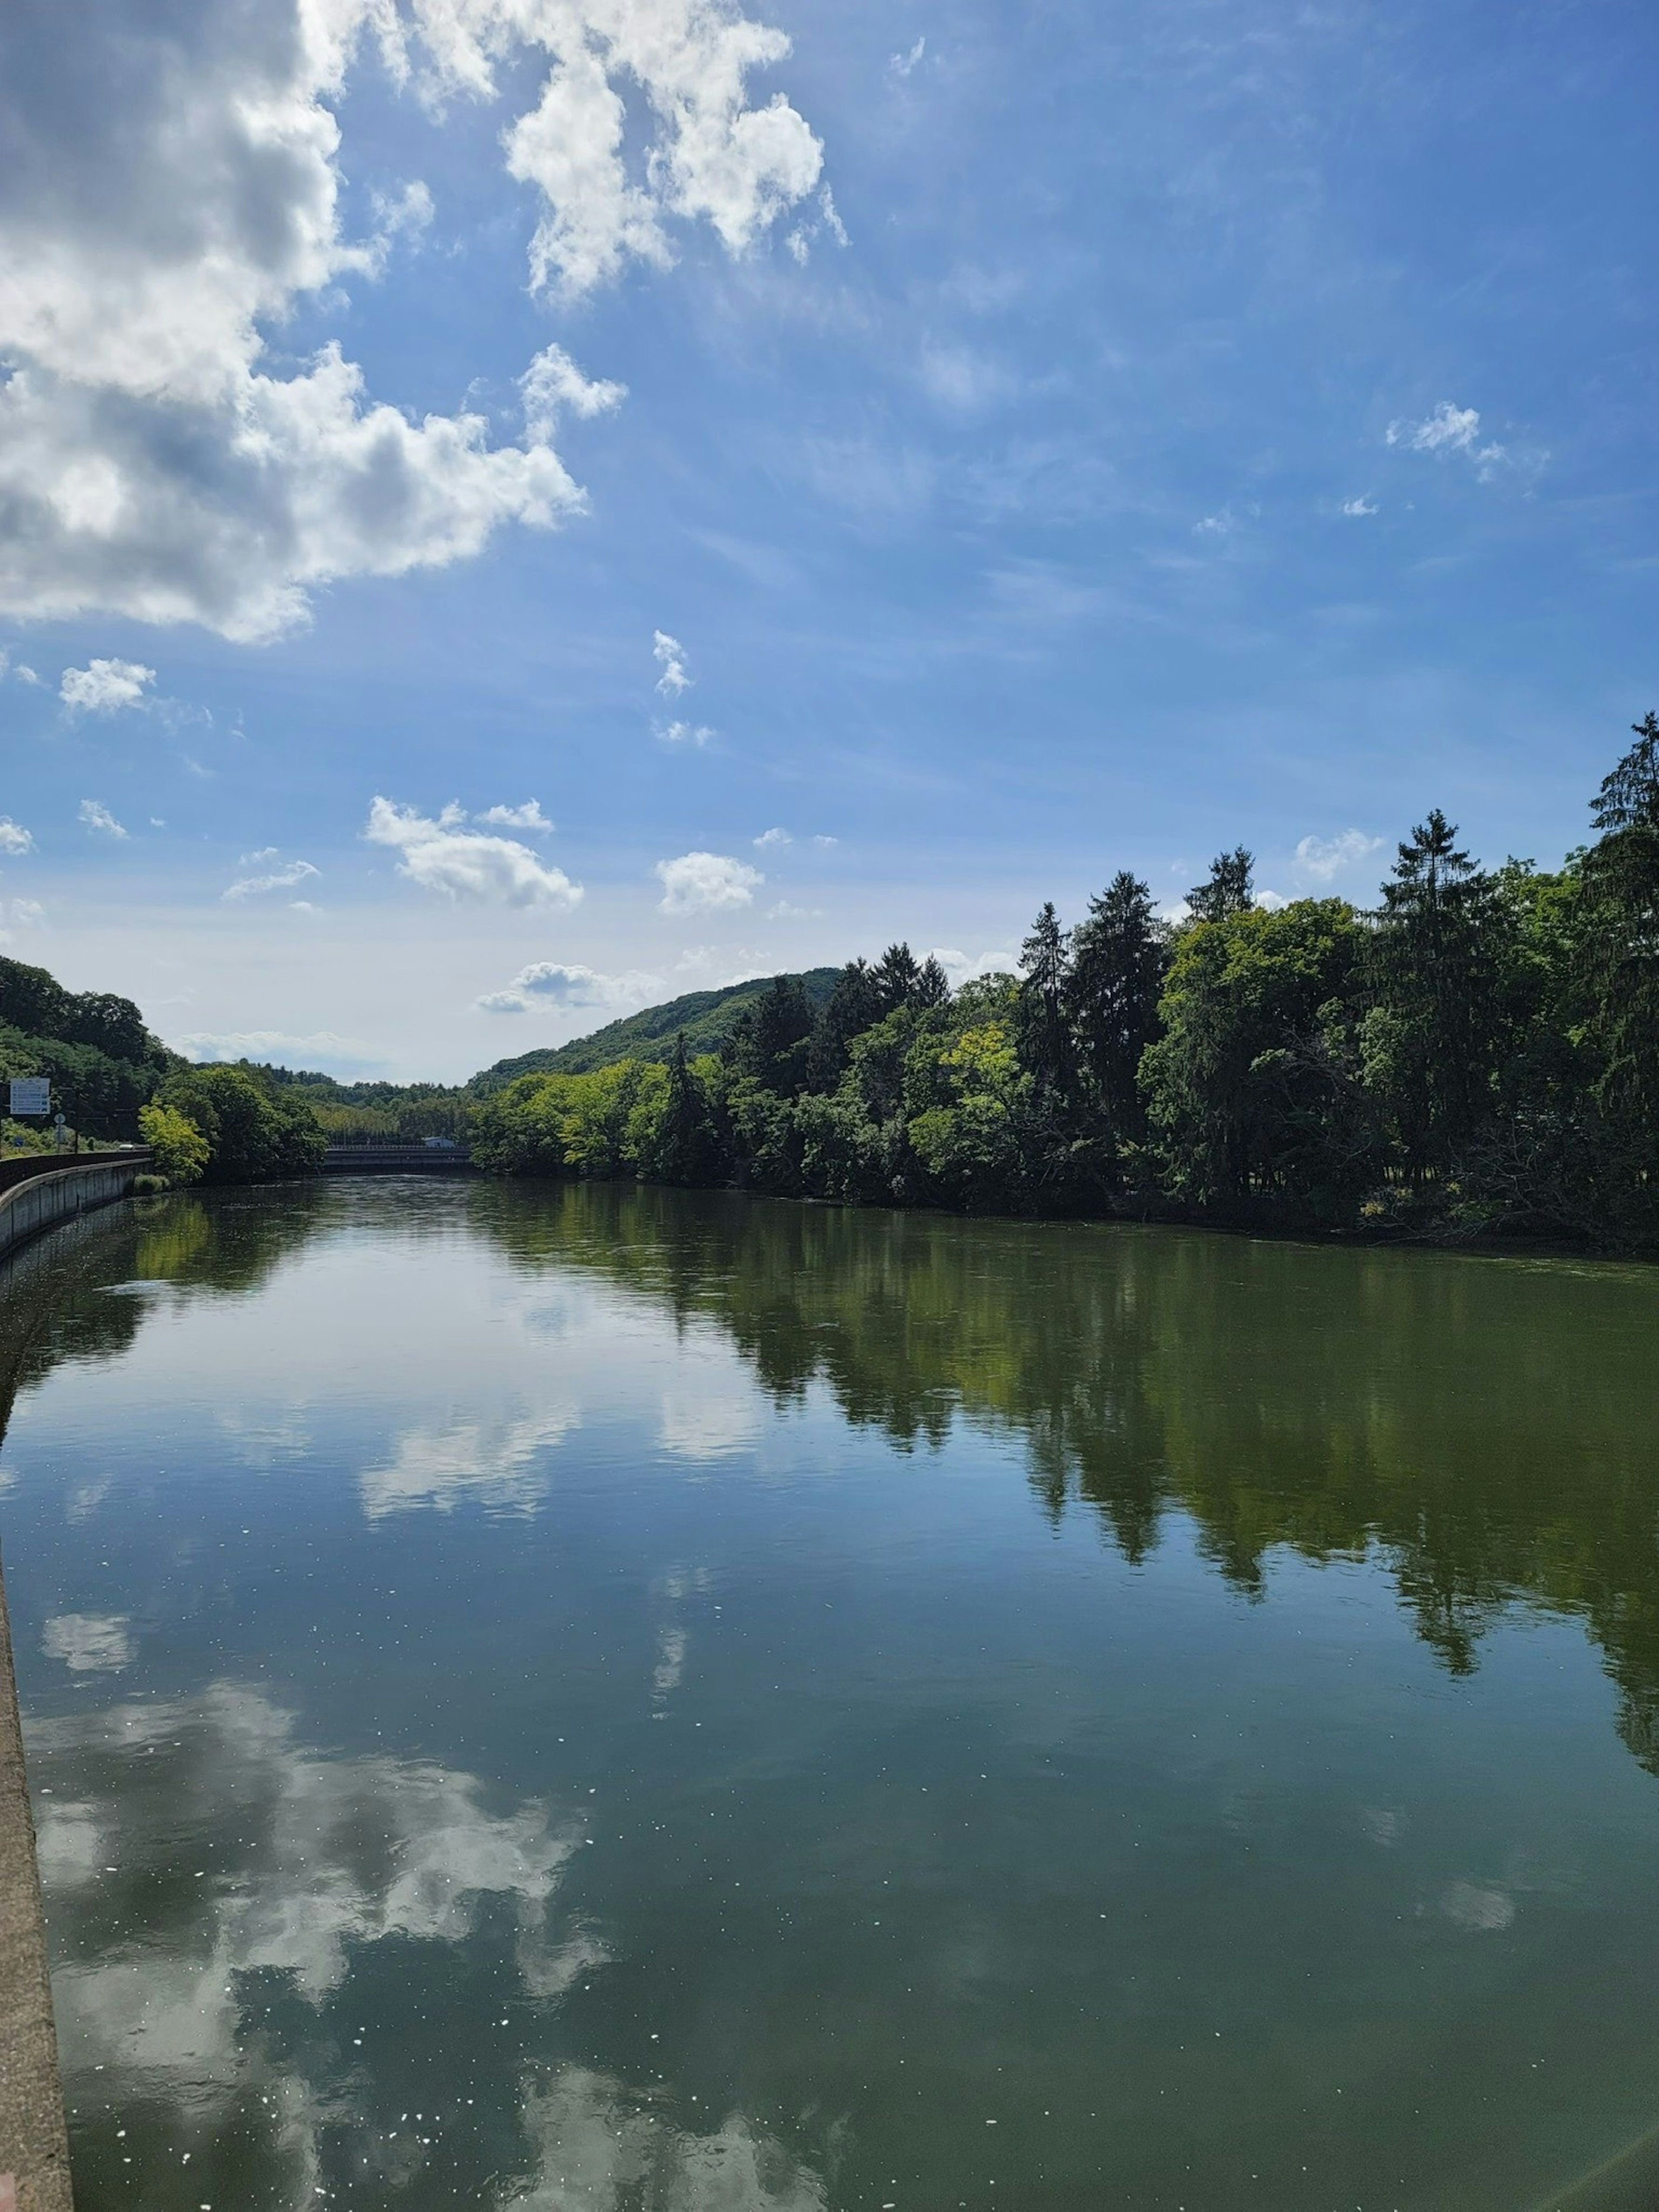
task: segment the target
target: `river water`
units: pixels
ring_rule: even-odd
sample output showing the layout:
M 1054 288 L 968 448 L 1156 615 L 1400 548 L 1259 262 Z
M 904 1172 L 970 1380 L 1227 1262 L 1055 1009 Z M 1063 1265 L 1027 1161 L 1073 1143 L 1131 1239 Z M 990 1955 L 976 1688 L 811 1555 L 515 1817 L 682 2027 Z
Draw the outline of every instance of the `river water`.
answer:
M 0 1459 L 0 1518 L 44 1873 L 79 2212 L 487 2207 L 496 2212 L 1335 2211 L 1650 2203 L 1659 2069 L 1659 1273 L 1609 1264 L 1297 1247 L 1139 1228 L 957 1221 L 631 1189 L 394 1179 L 141 1202 L 37 1248 L 3 1279 L 0 1320 L 24 1367 Z

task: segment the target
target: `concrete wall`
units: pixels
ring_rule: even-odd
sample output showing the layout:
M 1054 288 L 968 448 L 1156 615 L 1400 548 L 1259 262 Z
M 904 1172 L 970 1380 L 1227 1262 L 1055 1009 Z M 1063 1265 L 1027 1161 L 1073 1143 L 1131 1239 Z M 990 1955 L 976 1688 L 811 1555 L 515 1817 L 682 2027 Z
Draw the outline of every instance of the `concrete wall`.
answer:
M 35 1174 L 0 1191 L 0 1258 L 42 1231 L 86 1211 L 117 1201 L 130 1194 L 135 1176 L 149 1166 L 149 1152 L 137 1152 L 98 1157 L 76 1163 L 70 1159 Z
M 0 2212 L 72 2212 L 68 2150 L 34 1843 L 3 1589 L 0 1581 Z M 0 1256 L 57 1224 L 129 1195 L 135 1176 L 149 1163 L 143 1152 L 49 1164 L 14 1181 L 19 1164 L 8 1162 L 8 1187 L 0 1190 Z M 0 1371 L 0 1428 L 9 1403 L 11 1376 Z M 0 1346 L 0 1370 L 10 1370 L 10 1347 Z
M 3 1590 L 0 1587 L 0 2212 L 10 2212 L 8 2194 L 17 2212 L 70 2212 L 71 2199 L 66 2133 L 29 1799 L 27 1788 Z

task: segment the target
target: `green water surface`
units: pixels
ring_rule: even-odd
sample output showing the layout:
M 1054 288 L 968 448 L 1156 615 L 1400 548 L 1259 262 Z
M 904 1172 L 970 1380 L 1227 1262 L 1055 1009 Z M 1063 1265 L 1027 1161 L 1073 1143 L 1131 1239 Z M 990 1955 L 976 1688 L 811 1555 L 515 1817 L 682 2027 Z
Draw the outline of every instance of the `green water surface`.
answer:
M 42 1244 L 0 1273 L 0 1325 L 19 1386 L 0 1454 L 0 1521 L 42 1858 L 80 2212 L 487 2207 L 494 2212 L 1419 2212 L 1659 2203 L 1659 1277 L 1634 1266 L 1267 1244 L 1164 1231 L 844 1212 L 704 1194 L 405 1178 L 141 1202 Z

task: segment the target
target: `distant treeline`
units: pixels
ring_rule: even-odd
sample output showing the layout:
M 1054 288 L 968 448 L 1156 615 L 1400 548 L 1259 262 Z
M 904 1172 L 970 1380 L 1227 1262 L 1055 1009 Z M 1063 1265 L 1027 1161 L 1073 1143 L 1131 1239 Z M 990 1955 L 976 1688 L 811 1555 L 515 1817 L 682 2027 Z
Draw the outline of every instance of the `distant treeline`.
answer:
M 1244 1222 L 1456 1237 L 1501 1231 L 1637 1245 L 1659 1242 L 1659 720 L 1648 714 L 1592 805 L 1596 839 L 1553 872 L 1513 858 L 1495 869 L 1477 865 L 1437 809 L 1406 839 L 1372 910 L 1333 897 L 1256 904 L 1248 850 L 1221 854 L 1174 925 L 1160 918 L 1146 884 L 1121 872 L 1069 929 L 1047 903 L 1023 945 L 1018 975 L 992 975 L 951 992 L 942 969 L 896 944 L 876 963 L 849 963 L 816 1012 L 796 979 L 781 978 L 743 1014 L 717 1054 L 520 1077 L 470 1115 L 475 1159 L 500 1171 L 746 1187 L 794 1197 L 1061 1214 L 1131 1211 Z

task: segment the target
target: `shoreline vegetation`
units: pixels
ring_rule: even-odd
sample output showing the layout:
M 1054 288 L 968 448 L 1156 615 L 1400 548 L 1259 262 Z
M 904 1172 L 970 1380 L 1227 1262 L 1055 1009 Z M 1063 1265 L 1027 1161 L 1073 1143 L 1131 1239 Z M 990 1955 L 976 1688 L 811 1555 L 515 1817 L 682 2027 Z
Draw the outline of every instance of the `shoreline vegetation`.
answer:
M 449 1136 L 493 1173 L 749 1189 L 782 1197 L 1066 1218 L 1135 1218 L 1270 1233 L 1465 1242 L 1503 1237 L 1636 1252 L 1659 1249 L 1659 717 L 1647 714 L 1591 806 L 1596 837 L 1551 872 L 1516 858 L 1489 870 L 1472 859 L 1437 809 L 1403 842 L 1374 909 L 1332 896 L 1258 903 L 1244 848 L 1219 855 L 1176 921 L 1160 917 L 1146 884 L 1121 871 L 1071 928 L 1045 903 L 1021 949 L 1019 972 L 975 977 L 953 992 L 939 963 L 894 944 L 881 958 L 702 995 L 688 1025 L 661 1007 L 611 1026 L 627 1054 L 598 1066 L 610 1033 L 485 1071 L 466 1085 L 350 1084 L 276 1067 L 186 1065 L 151 1039 L 130 1001 L 67 994 L 43 971 L 0 960 L 0 1074 L 42 1073 L 79 1089 L 80 1122 L 100 1135 L 143 1134 L 169 1182 L 238 1182 L 316 1171 L 329 1140 Z

